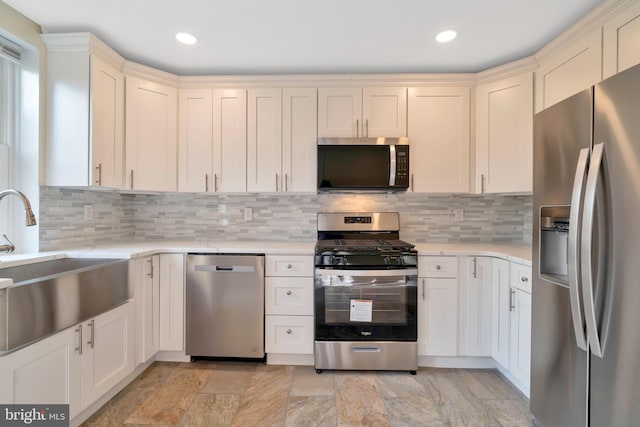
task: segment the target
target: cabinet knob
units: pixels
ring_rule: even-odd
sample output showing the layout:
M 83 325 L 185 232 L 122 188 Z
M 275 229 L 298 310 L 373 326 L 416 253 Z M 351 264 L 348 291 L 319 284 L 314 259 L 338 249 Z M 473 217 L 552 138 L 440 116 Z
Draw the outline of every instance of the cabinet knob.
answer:
M 522 276 L 521 279 L 522 282 L 528 282 L 528 277 L 524 276 Z
M 440 270 L 441 268 L 441 266 L 439 265 L 437 265 L 435 266 L 436 270 Z
M 292 269 L 292 265 L 290 264 L 288 264 L 286 268 L 288 269 Z
M 286 292 L 286 295 L 291 295 L 292 293 L 290 290 Z
M 292 335 L 292 330 L 291 329 L 287 329 L 286 333 L 290 335 L 291 333 Z

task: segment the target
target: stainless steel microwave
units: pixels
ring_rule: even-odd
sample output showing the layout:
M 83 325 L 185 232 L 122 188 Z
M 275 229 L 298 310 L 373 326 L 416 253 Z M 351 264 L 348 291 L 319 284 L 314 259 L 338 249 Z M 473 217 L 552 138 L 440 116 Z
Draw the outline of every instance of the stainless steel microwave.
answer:
M 318 191 L 351 190 L 366 190 L 399 191 L 406 190 L 409 186 L 409 141 L 407 137 L 398 138 L 319 138 L 317 150 L 317 168 L 318 174 L 317 185 Z

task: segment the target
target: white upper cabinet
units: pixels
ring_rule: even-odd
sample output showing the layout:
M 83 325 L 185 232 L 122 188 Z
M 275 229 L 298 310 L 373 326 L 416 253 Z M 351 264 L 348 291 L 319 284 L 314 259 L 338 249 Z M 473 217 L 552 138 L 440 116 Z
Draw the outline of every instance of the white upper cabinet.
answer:
M 409 88 L 408 112 L 408 135 L 410 143 L 410 161 L 411 183 L 410 191 L 419 192 L 469 192 L 470 103 L 470 89 L 465 87 L 421 87 L 419 88 Z
M 340 88 L 319 88 L 318 93 L 318 137 L 401 137 L 407 135 L 407 90 L 403 87 L 342 87 Z
M 284 178 L 284 188 L 280 187 L 280 191 L 291 192 L 315 192 L 317 188 L 317 89 L 313 88 L 284 88 L 282 95 L 283 108 L 282 143 L 282 174 Z
M 476 91 L 477 104 L 476 113 L 476 193 L 485 193 L 532 192 L 533 158 L 533 77 L 530 71 L 517 76 L 486 84 L 477 86 Z
M 580 38 L 563 48 L 539 60 L 539 67 L 535 74 L 535 111 L 538 112 L 576 93 L 588 88 L 602 79 L 602 27 L 597 27 L 585 36 Z
M 126 81 L 126 188 L 137 190 L 162 191 L 177 191 L 177 90 L 172 87 L 134 77 L 127 76 Z
M 93 35 L 84 34 L 44 34 L 43 40 L 47 47 L 47 131 L 46 184 L 53 186 L 92 186 L 116 188 L 124 188 L 124 78 L 121 69 L 124 61 Z
M 277 192 L 284 186 L 282 172 L 282 90 L 278 88 L 271 89 L 248 89 L 248 113 L 247 120 L 248 126 L 247 149 L 247 192 Z
M 640 2 L 631 2 L 628 8 L 613 17 L 604 24 L 603 31 L 603 78 L 607 78 L 632 66 L 640 63 Z
M 186 89 L 179 91 L 178 110 L 178 146 L 179 150 L 178 155 L 178 190 L 182 192 L 203 192 L 212 191 L 213 187 L 213 105 L 212 90 Z
M 247 95 L 245 89 L 216 89 L 213 93 L 213 182 L 212 191 L 228 193 L 247 192 Z

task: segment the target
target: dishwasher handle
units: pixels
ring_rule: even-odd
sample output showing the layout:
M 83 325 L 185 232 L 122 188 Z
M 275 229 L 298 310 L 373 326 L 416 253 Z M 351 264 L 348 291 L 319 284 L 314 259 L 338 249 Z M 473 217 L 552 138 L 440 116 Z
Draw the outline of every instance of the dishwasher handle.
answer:
M 255 272 L 255 266 L 230 266 L 208 265 L 195 265 L 195 271 L 212 272 L 219 273 L 251 273 Z

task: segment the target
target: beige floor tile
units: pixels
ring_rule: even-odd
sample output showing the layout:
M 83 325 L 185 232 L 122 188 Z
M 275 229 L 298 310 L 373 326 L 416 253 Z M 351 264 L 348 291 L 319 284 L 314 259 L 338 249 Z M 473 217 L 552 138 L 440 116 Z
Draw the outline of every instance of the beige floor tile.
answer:
M 285 427 L 316 427 L 335 426 L 337 422 L 336 405 L 335 396 L 294 396 L 289 398 L 289 403 L 286 415 Z
M 181 427 L 207 427 L 230 426 L 240 404 L 242 396 L 237 394 L 198 394 L 182 417 L 178 425 Z
M 320 374 L 317 374 L 314 367 L 306 366 L 299 366 L 294 369 L 292 388 L 291 386 L 291 396 L 335 396 L 335 386 L 334 373 L 326 371 Z
M 335 374 L 336 388 L 336 397 L 338 425 L 343 426 L 363 425 L 380 426 L 390 426 L 384 405 L 378 386 L 375 373 L 365 372 L 340 372 Z

